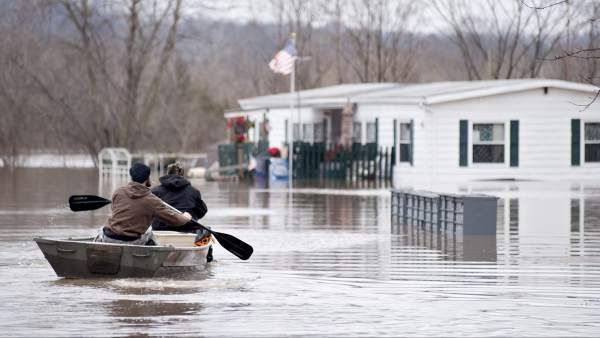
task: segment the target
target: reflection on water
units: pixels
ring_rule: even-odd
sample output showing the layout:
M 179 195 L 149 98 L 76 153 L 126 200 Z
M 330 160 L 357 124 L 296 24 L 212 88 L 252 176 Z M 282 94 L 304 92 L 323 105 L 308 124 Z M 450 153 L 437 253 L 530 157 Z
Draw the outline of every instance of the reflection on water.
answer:
M 492 194 L 499 197 L 496 237 L 474 238 L 448 233 L 438 233 L 418 227 L 391 227 L 389 193 L 385 190 L 332 186 L 322 190 L 307 185 L 290 194 L 282 188 L 195 181 L 210 209 L 204 223 L 217 230 L 238 236 L 254 246 L 256 254 L 248 261 L 240 261 L 219 247 L 215 251 L 216 261 L 205 271 L 147 279 L 97 280 L 59 280 L 30 238 L 36 235 L 55 237 L 85 236 L 104 223 L 110 208 L 75 214 L 64 208 L 69 195 L 85 193 L 110 195 L 110 191 L 98 186 L 94 170 L 26 170 L 0 173 L 0 185 L 5 193 L 0 195 L 0 324 L 9 335 L 24 336 L 188 335 L 193 336 L 437 336 L 460 335 L 483 336 L 596 336 L 600 330 L 600 187 L 588 184 L 533 182 L 482 182 L 459 186 L 424 187 L 436 191 Z
M 440 259 L 447 260 L 477 261 L 488 262 L 497 262 L 497 240 L 496 235 L 464 235 L 450 232 L 438 231 L 425 228 L 421 226 L 392 225 L 392 246 L 407 247 L 419 247 L 426 248 L 438 254 Z

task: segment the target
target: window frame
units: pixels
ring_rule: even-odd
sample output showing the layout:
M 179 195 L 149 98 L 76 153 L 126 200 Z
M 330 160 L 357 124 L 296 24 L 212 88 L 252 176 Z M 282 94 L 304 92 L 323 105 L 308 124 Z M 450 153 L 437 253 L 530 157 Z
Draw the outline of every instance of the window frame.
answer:
M 292 125 L 292 142 L 295 142 L 302 141 L 303 137 L 302 132 L 301 123 L 295 122 Z
M 312 122 L 305 122 L 301 124 L 302 126 L 302 135 L 301 142 L 308 143 L 314 143 L 314 123 Z
M 362 128 L 363 130 L 363 123 L 360 121 L 358 121 L 354 120 L 352 126 L 352 139 L 351 137 L 352 143 L 357 143 L 362 144 L 363 142 L 363 136 L 364 134 Z M 358 128 L 356 130 L 358 130 L 359 134 L 357 138 L 355 134 L 355 133 L 355 129 L 358 124 Z
M 408 161 L 402 161 L 401 158 L 402 153 L 401 150 L 401 144 L 409 144 L 411 149 L 411 155 L 414 161 L 414 149 L 413 145 L 414 133 L 414 125 L 413 121 L 409 120 L 397 120 L 398 125 L 397 127 L 398 133 L 397 148 L 397 164 L 404 166 L 411 166 L 413 165 L 410 160 L 410 156 Z M 411 134 L 409 140 L 402 140 L 402 127 L 403 123 L 412 127 L 410 130 Z
M 600 124 L 600 119 L 581 119 L 580 122 L 580 166 L 595 167 L 600 167 L 600 161 L 588 162 L 585 155 L 585 148 L 586 144 L 590 143 L 595 144 L 600 144 L 600 140 L 596 140 L 591 142 L 586 141 L 585 134 L 585 125 L 589 123 L 596 123 Z
M 312 131 L 313 135 L 312 139 L 312 143 L 324 143 L 326 138 L 325 131 L 325 126 L 323 122 L 314 122 L 313 124 Z M 321 132 L 317 133 L 317 129 L 321 129 L 319 131 Z
M 474 120 L 469 120 L 468 137 L 468 166 L 481 167 L 502 167 L 502 168 L 510 166 L 509 156 L 510 148 L 510 120 L 481 119 Z M 474 142 L 474 125 L 478 124 L 502 124 L 504 127 L 504 137 L 503 141 L 504 151 L 503 162 L 473 162 L 474 149 L 474 145 L 479 144 Z M 494 145 L 494 143 L 484 143 L 487 144 Z
M 364 144 L 371 143 L 377 143 L 377 121 L 375 120 L 371 120 L 373 121 L 365 121 L 364 126 L 365 124 L 364 143 Z M 373 140 L 370 141 L 368 136 L 369 129 L 369 125 L 373 125 Z

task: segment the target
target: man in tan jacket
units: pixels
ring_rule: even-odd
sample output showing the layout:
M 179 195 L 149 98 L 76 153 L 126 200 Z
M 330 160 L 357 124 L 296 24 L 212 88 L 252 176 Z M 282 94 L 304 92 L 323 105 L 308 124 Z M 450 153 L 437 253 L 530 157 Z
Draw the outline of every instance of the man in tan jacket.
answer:
M 157 245 L 156 240 L 153 235 L 150 226 L 154 217 L 158 218 L 166 223 L 176 225 L 183 225 L 191 220 L 191 215 L 187 212 L 180 214 L 165 206 L 161 200 L 150 192 L 150 167 L 136 162 L 129 171 L 132 181 L 125 186 L 118 188 L 112 195 L 112 214 L 105 225 L 98 234 L 94 241 L 101 242 L 140 245 Z

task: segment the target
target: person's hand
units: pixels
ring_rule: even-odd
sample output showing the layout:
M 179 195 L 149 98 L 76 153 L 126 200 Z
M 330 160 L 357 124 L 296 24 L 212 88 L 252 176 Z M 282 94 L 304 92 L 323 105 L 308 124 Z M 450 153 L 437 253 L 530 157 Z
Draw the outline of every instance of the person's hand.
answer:
M 186 222 L 188 222 L 192 220 L 192 217 L 190 213 L 186 212 L 185 211 L 182 215 L 185 219 L 186 217 Z

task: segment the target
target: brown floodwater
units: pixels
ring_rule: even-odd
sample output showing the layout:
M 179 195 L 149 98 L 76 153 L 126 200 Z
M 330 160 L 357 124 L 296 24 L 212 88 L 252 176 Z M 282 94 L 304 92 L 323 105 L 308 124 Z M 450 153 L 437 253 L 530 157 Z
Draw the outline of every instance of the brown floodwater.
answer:
M 192 181 L 201 191 L 210 211 L 203 223 L 252 243 L 256 251 L 249 261 L 241 261 L 217 245 L 214 262 L 205 270 L 164 278 L 83 280 L 58 278 L 31 238 L 38 236 L 61 238 L 89 235 L 102 225 L 110 211 L 109 207 L 91 212 L 72 213 L 65 205 L 71 194 L 110 194 L 110 186 L 100 185 L 95 170 L 25 169 L 0 173 L 0 336 L 239 336 L 600 336 L 600 185 L 596 183 L 483 182 L 460 186 L 431 186 L 432 190 L 488 193 L 499 196 L 497 236 L 475 242 L 487 249 L 478 254 L 470 249 L 474 239 L 429 233 L 422 229 L 392 226 L 390 219 L 390 194 L 386 188 L 346 187 L 337 183 L 322 189 L 310 184 L 289 193 L 281 183 L 268 188 L 262 183 L 244 184 Z

